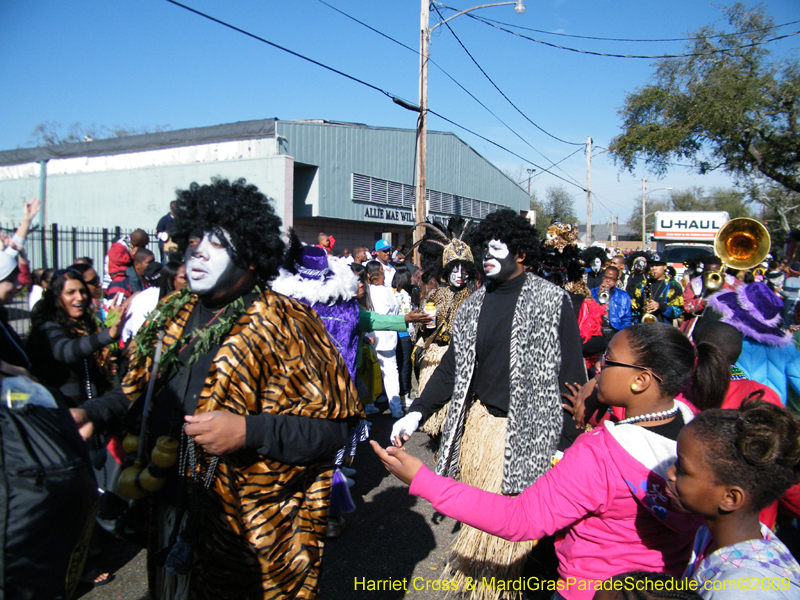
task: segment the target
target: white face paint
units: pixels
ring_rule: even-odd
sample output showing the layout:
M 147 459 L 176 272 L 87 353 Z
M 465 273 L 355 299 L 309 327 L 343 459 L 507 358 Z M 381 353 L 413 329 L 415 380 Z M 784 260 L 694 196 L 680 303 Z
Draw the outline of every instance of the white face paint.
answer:
M 488 249 L 483 261 L 483 265 L 487 278 L 500 281 L 505 281 L 515 269 L 514 261 L 506 244 L 498 240 L 491 240 L 488 245 Z
M 210 295 L 222 290 L 230 288 L 245 274 L 245 270 L 239 267 L 233 262 L 230 250 L 224 246 L 218 236 L 212 232 L 206 232 L 202 238 L 191 237 L 185 255 L 185 265 L 188 282 L 191 290 L 201 296 Z M 230 245 L 230 236 L 223 230 L 223 234 Z
M 599 272 L 601 265 L 601 260 L 598 258 L 594 258 L 591 264 L 591 270 L 595 273 Z
M 462 265 L 458 265 L 452 269 L 449 279 L 450 285 L 454 288 L 461 288 L 466 282 L 466 278 L 463 273 Z

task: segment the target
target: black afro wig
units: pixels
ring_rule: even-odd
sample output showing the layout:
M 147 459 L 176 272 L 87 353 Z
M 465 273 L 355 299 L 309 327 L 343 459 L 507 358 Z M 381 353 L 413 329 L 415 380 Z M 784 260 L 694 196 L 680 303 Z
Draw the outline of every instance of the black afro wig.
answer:
M 285 246 L 280 233 L 281 220 L 276 214 L 271 202 L 255 185 L 249 184 L 242 178 L 233 182 L 216 176 L 209 184 L 201 185 L 195 182 L 191 183 L 188 189 L 177 191 L 177 207 L 173 237 L 179 247 L 180 252 L 184 254 L 191 236 L 200 236 L 208 232 L 214 232 L 231 252 L 235 264 L 241 268 L 254 267 L 257 282 L 265 284 L 276 276 L 282 260 Z

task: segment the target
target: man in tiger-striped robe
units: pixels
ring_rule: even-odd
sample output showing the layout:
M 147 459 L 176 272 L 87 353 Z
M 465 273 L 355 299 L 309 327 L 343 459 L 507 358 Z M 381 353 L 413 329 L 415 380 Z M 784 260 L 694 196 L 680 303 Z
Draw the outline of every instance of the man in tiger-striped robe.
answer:
M 254 286 L 273 278 L 283 249 L 278 220 L 265 197 L 243 181 L 214 180 L 210 186 L 193 186 L 179 194 L 174 237 L 185 251 L 187 276 L 192 293 L 180 292 L 166 298 L 159 307 L 166 316 L 158 329 L 164 331 L 163 353 L 177 357 L 177 365 L 162 366 L 149 417 L 149 440 L 168 435 L 196 445 L 197 469 L 204 474 L 215 455 L 221 457 L 207 491 L 185 484 L 183 498 L 169 479 L 162 490 L 148 497 L 152 505 L 148 566 L 150 594 L 158 600 L 181 598 L 235 599 L 316 598 L 336 450 L 345 445 L 349 428 L 364 415 L 345 364 L 313 310 L 296 301 L 270 291 L 259 292 Z M 111 426 L 146 391 L 152 364 L 151 353 L 135 353 L 135 345 L 154 346 L 153 328 L 145 325 L 130 351 L 134 359 L 121 388 L 84 406 L 73 414 L 82 428 Z M 178 530 L 181 538 L 195 538 L 189 574 L 177 576 L 164 567 L 165 557 L 176 542 Z M 186 525 L 193 510 L 198 512 L 196 525 Z M 210 331 L 233 324 L 216 338 Z M 192 501 L 200 497 L 206 499 L 192 510 Z

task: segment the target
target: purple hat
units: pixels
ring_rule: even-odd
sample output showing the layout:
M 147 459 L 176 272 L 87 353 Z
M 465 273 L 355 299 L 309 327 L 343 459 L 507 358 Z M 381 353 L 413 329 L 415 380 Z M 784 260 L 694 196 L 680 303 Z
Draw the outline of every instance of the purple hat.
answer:
M 325 249 L 314 246 L 304 246 L 299 258 L 299 262 L 295 262 L 294 266 L 298 274 L 305 279 L 312 279 L 325 280 L 331 276 L 331 272 L 328 265 L 328 255 Z
M 708 301 L 708 305 L 722 314 L 724 322 L 734 326 L 744 334 L 761 343 L 783 347 L 792 342 L 791 334 L 783 331 L 780 327 L 783 302 L 766 284 L 759 282 L 741 286 L 735 291 L 726 291 L 716 294 Z

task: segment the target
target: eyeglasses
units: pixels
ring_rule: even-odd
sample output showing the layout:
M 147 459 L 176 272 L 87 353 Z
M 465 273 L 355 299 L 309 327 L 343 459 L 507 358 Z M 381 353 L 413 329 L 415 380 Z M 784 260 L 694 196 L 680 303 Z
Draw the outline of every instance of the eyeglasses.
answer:
M 88 285 L 97 286 L 100 284 L 100 280 L 99 276 L 97 276 L 91 280 L 84 282 Z
M 615 367 L 625 367 L 637 369 L 645 371 L 651 374 L 655 379 L 661 383 L 663 383 L 663 379 L 652 371 L 652 370 L 646 367 L 624 363 L 616 361 L 611 360 L 607 358 L 607 351 L 602 357 L 600 363 L 601 368 L 605 368 L 606 366 Z

